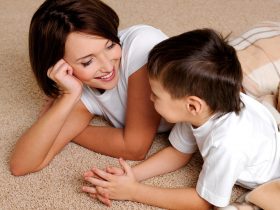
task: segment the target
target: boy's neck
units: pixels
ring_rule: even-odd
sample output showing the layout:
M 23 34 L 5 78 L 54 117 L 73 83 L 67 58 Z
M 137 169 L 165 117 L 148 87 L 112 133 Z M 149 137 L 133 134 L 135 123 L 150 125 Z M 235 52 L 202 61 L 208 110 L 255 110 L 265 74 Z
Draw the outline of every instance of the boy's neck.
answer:
M 197 128 L 201 126 L 209 120 L 215 113 L 214 113 L 208 109 L 205 110 L 198 115 L 193 118 L 190 122 L 194 128 Z

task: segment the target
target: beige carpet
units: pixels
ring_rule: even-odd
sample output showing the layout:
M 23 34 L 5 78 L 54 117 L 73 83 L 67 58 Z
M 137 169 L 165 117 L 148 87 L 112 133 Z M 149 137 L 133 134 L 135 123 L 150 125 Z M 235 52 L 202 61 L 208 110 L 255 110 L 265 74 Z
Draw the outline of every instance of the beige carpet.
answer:
M 0 210 L 59 209 L 107 209 L 102 204 L 89 198 L 86 194 L 80 192 L 80 188 L 83 182 L 81 174 L 93 165 L 100 167 L 117 163 L 115 159 L 91 152 L 72 143 L 71 143 L 53 160 L 49 166 L 40 172 L 22 177 L 13 177 L 9 171 L 8 162 L 10 153 L 17 139 L 34 121 L 42 103 L 42 95 L 38 89 L 30 69 L 28 57 L 27 42 L 30 17 L 43 0 L 0 0 L 0 93 L 1 97 L 0 106 L 0 118 L 1 122 L 0 133 Z M 267 20 L 279 21 L 280 1 L 275 0 L 153 0 L 106 0 L 105 2 L 114 8 L 120 16 L 121 28 L 140 23 L 150 24 L 161 29 L 170 36 L 189 30 L 202 27 L 212 27 L 226 34 L 232 31 L 234 36 L 257 22 Z M 194 186 L 197 179 L 202 161 L 197 154 L 188 166 L 173 173 L 148 180 L 147 183 L 160 186 L 171 187 Z M 111 209 L 157 209 L 149 206 L 131 202 L 114 202 Z M 157 136 L 151 150 L 150 154 L 167 145 L 167 136 Z M 232 199 L 236 198 L 243 189 L 235 188 Z M 94 123 L 103 123 L 100 119 Z

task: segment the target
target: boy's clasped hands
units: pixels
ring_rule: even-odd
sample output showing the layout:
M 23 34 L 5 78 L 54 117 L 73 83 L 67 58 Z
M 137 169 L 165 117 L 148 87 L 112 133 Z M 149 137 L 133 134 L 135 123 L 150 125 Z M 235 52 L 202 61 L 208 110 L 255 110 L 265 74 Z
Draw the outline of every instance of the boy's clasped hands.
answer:
M 97 199 L 107 206 L 111 206 L 111 199 L 116 200 L 133 200 L 133 195 L 137 188 L 138 183 L 134 175 L 132 168 L 120 157 L 119 162 L 122 168 L 112 167 L 107 167 L 103 170 L 94 167 L 90 170 L 85 172 L 83 176 L 84 176 L 84 180 L 92 185 L 83 186 L 82 191 L 87 192 L 91 198 Z

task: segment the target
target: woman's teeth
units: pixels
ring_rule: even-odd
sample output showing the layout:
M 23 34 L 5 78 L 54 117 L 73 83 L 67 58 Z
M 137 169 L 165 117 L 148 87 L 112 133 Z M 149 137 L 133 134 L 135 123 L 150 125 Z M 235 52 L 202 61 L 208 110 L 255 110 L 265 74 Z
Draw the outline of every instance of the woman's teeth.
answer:
M 101 79 L 105 79 L 110 78 L 113 74 L 113 70 L 112 72 L 104 76 L 100 77 Z

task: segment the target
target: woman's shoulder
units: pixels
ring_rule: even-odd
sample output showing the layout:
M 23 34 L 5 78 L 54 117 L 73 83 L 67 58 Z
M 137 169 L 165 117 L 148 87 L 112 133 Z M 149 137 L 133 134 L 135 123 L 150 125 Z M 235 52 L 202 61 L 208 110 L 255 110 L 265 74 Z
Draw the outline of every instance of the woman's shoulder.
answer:
M 162 31 L 151 26 L 147 25 L 135 25 L 128 28 L 124 29 L 119 32 L 120 43 L 122 48 L 122 56 L 121 65 L 126 79 L 136 71 L 138 70 L 147 63 L 148 54 L 153 47 L 160 42 L 166 39 L 167 37 Z
M 128 42 L 130 42 L 136 39 L 143 39 L 146 41 L 148 41 L 152 39 L 158 39 L 162 40 L 167 38 L 167 35 L 162 32 L 161 30 L 149 25 L 140 24 L 138 25 L 134 25 L 127 28 L 123 29 L 119 31 L 119 36 L 121 43 Z

